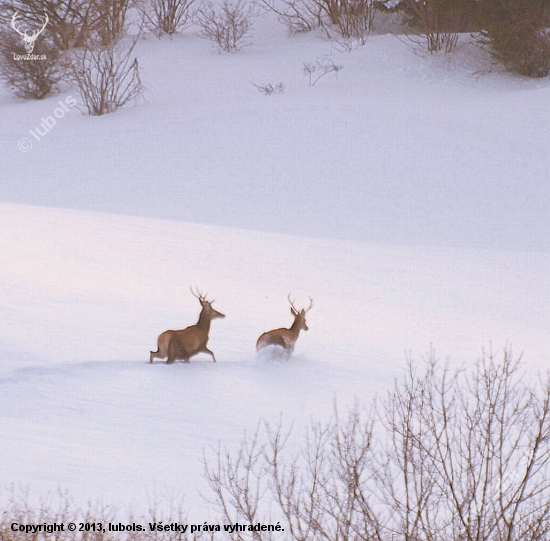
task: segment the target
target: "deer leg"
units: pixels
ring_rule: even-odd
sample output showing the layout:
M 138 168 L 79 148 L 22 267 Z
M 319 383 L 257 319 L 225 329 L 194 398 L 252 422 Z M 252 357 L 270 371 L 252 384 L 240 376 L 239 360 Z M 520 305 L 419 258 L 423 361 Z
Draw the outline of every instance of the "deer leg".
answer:
M 168 358 L 167 360 L 167 364 L 172 364 L 178 359 L 188 359 L 188 356 L 179 338 L 174 334 L 170 339 L 167 349 L 167 354 Z
M 212 357 L 214 362 L 216 362 L 215 356 L 213 352 L 205 346 L 200 350 L 206 353 L 211 355 Z

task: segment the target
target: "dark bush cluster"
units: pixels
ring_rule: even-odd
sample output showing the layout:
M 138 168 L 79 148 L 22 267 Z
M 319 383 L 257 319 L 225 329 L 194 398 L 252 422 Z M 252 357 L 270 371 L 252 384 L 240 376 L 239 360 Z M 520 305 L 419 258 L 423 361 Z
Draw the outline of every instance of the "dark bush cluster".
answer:
M 425 48 L 432 53 L 441 50 L 450 52 L 457 43 L 458 34 L 462 32 L 472 32 L 477 43 L 488 48 L 493 59 L 504 66 L 508 71 L 530 77 L 544 77 L 550 72 L 550 37 L 548 31 L 550 23 L 550 0 L 401 0 L 396 9 L 401 12 L 405 23 L 418 31 L 425 41 Z
M 442 51 L 449 53 L 456 47 L 460 33 L 470 33 L 477 44 L 488 49 L 493 59 L 510 72 L 529 77 L 546 77 L 550 71 L 550 0 L 399 0 L 308 0 L 260 0 L 256 3 L 246 0 L 212 2 L 203 0 L 195 11 L 190 10 L 196 0 L 0 0 L 0 82 L 21 99 L 42 99 L 66 81 L 77 85 L 89 114 L 99 115 L 111 112 L 140 95 L 143 90 L 136 57 L 131 58 L 137 37 L 128 41 L 128 11 L 135 6 L 142 15 L 142 26 L 159 36 L 166 34 L 171 36 L 194 23 L 199 27 L 199 35 L 212 41 L 219 50 L 231 52 L 237 51 L 249 42 L 249 34 L 258 4 L 275 13 L 292 33 L 320 28 L 328 38 L 335 39 L 348 51 L 357 44 L 363 45 L 375 26 L 376 12 L 391 9 L 401 14 L 409 38 L 414 45 L 432 53 Z M 30 36 L 43 26 L 43 30 L 33 44 L 35 58 L 21 59 L 30 52 L 23 42 L 24 33 Z
M 51 34 L 45 32 L 35 44 L 32 54 L 37 60 L 31 59 L 25 48 L 22 40 L 16 33 L 2 28 L 0 32 L 0 81 L 17 97 L 23 99 L 42 99 L 54 90 L 63 77 L 63 70 L 60 64 L 60 50 L 56 45 Z
M 548 29 L 550 22 L 550 2 L 546 0 L 484 0 L 480 5 L 478 16 L 481 32 L 480 41 L 488 45 L 494 59 L 504 65 L 507 70 L 529 77 L 546 77 L 550 71 L 550 36 Z
M 127 59 L 133 50 L 135 39 L 129 44 L 124 39 L 128 31 L 127 16 L 132 0 L 0 0 L 0 81 L 18 97 L 25 99 L 42 99 L 65 82 L 76 83 L 89 114 L 99 115 L 114 111 L 141 92 L 141 83 L 135 59 Z

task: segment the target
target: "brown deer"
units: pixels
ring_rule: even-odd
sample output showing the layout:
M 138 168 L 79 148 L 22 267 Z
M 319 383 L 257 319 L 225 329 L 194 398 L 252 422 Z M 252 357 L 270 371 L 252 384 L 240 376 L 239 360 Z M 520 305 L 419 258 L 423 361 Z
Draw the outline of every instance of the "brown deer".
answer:
M 167 358 L 167 364 L 171 364 L 177 359 L 181 359 L 185 362 L 189 362 L 189 358 L 201 352 L 210 354 L 215 362 L 216 360 L 213 352 L 207 348 L 210 326 L 212 319 L 225 317 L 225 315 L 215 310 L 212 306 L 213 301 L 207 301 L 205 296 L 197 291 L 195 294 L 191 288 L 191 293 L 198 299 L 202 307 L 197 324 L 188 327 L 182 330 L 168 330 L 162 333 L 158 338 L 158 347 L 156 352 L 150 351 L 150 363 L 152 363 L 154 358 Z
M 258 338 L 256 346 L 257 351 L 269 345 L 276 345 L 282 347 L 285 351 L 287 356 L 291 355 L 293 351 L 295 343 L 301 330 L 308 331 L 305 317 L 307 312 L 313 307 L 313 302 L 310 297 L 310 306 L 306 309 L 298 310 L 288 294 L 288 299 L 291 306 L 290 310 L 294 318 L 294 322 L 290 328 L 281 328 L 272 330 L 264 333 Z

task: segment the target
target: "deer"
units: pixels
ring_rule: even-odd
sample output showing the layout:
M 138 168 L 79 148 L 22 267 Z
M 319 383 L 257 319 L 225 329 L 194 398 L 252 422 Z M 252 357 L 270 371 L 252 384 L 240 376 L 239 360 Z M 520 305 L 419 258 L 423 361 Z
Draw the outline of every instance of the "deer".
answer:
M 19 14 L 16 10 L 12 18 L 11 25 L 14 30 L 22 37 L 24 41 L 25 47 L 27 53 L 32 53 L 34 49 L 35 41 L 45 28 L 49 21 L 48 13 L 44 13 L 44 23 L 41 29 L 33 31 L 31 35 L 28 35 L 26 31 L 20 31 L 16 24 Z
M 294 322 L 290 328 L 280 328 L 265 332 L 258 339 L 256 345 L 257 352 L 267 346 L 274 345 L 282 347 L 288 357 L 292 354 L 297 339 L 301 330 L 307 331 L 306 316 L 307 312 L 313 307 L 313 301 L 310 296 L 310 304 L 308 308 L 299 310 L 295 307 L 289 292 L 288 299 L 290 306 L 290 311 L 294 318 Z
M 190 287 L 191 292 L 199 301 L 202 307 L 197 324 L 193 325 L 181 330 L 169 330 L 165 331 L 159 335 L 157 343 L 157 352 L 150 351 L 150 364 L 156 358 L 167 358 L 166 363 L 170 364 L 174 363 L 177 358 L 187 363 L 191 357 L 201 352 L 206 353 L 211 355 L 214 362 L 216 362 L 215 355 L 207 346 L 211 321 L 216 318 L 225 318 L 225 315 L 213 308 L 212 305 L 213 301 L 208 301 L 206 297 L 197 290 L 195 293 Z

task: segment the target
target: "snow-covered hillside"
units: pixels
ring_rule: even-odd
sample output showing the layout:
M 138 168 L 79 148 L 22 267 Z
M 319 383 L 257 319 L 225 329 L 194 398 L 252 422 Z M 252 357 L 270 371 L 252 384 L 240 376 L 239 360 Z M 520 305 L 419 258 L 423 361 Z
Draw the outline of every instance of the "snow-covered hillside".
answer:
M 29 133 L 68 96 L 79 97 L 76 89 L 34 103 L 22 103 L 0 93 L 2 170 L 1 201 L 87 209 L 296 234 L 376 242 L 531 250 L 550 250 L 547 216 L 549 201 L 548 171 L 549 81 L 528 80 L 497 72 L 482 74 L 491 67 L 483 53 L 470 44 L 463 44 L 454 57 L 419 57 L 394 35 L 375 35 L 351 54 L 338 52 L 338 45 L 311 34 L 288 37 L 284 27 L 265 15 L 255 21 L 253 44 L 236 54 L 212 54 L 209 42 L 196 36 L 192 30 L 171 40 L 148 37 L 137 49 L 146 87 L 145 102 L 99 119 L 83 116 L 74 108 L 38 143 Z M 303 72 L 304 64 L 327 59 L 342 67 L 337 76 L 329 73 L 312 88 Z M 265 97 L 254 85 L 285 83 L 285 93 Z M 17 145 L 23 137 L 35 144 L 29 152 L 19 152 Z
M 2 451 L 0 478 L 44 491 L 61 484 L 80 498 L 100 494 L 121 501 L 143 502 L 156 491 L 185 489 L 190 507 L 197 506 L 203 448 L 239 442 L 244 430 L 253 431 L 260 417 L 275 421 L 281 413 L 288 423 L 295 422 L 297 435 L 310 418 L 323 419 L 331 413 L 334 399 L 345 408 L 356 399 L 368 404 L 377 391 L 387 390 L 404 365 L 406 350 L 420 357 L 432 344 L 442 356 L 452 355 L 453 362 L 469 363 L 479 356 L 482 346 L 499 348 L 509 341 L 517 352 L 524 351 L 526 364 L 532 372 L 548 365 L 548 257 L 538 254 L 434 248 L 415 248 L 285 236 L 200 225 L 4 204 L 0 205 L 2 268 L 0 407 Z M 215 365 L 206 354 L 197 356 L 189 365 L 148 364 L 148 355 L 161 331 L 194 323 L 201 306 L 188 290 L 190 283 L 207 289 L 227 318 L 213 321 L 210 344 L 219 359 Z M 309 331 L 301 334 L 293 358 L 287 362 L 258 360 L 254 350 L 255 340 L 263 330 L 292 323 L 286 296 L 289 291 L 304 305 L 310 295 L 316 303 L 308 315 Z
M 548 81 L 521 80 L 499 72 L 473 75 L 488 66 L 482 53 L 472 56 L 463 48 L 451 59 L 418 57 L 393 35 L 373 35 L 364 46 L 346 54 L 312 34 L 290 38 L 270 18 L 260 18 L 252 45 L 236 55 L 217 55 L 192 32 L 169 40 L 144 39 L 137 49 L 147 88 L 145 101 L 102 118 L 89 118 L 73 108 L 28 153 L 17 150 L 18 142 L 76 90 L 27 104 L 0 93 L 0 480 L 29 486 L 38 493 L 63 486 L 81 500 L 98 496 L 143 507 L 153 492 L 182 490 L 200 520 L 201 457 L 205 447 L 237 444 L 245 430 L 252 431 L 261 417 L 295 422 L 297 435 L 311 418 L 327 418 L 335 400 L 344 408 L 357 398 L 367 404 L 399 377 L 408 351 L 418 358 L 431 348 L 457 365 L 474 362 L 484 348 L 511 345 L 531 373 L 547 369 L 550 359 L 550 255 L 548 157 Z M 198 285 L 227 317 L 212 322 L 210 344 L 219 362 L 201 354 L 187 364 L 147 363 L 159 332 L 195 323 L 200 307 L 188 287 Z M 258 359 L 253 346 L 260 332 L 292 323 L 287 297 L 290 291 L 299 306 L 315 301 L 292 358 L 287 362 Z M 303 63 L 327 56 L 344 68 L 310 87 L 302 72 Z M 284 93 L 265 97 L 251 83 L 286 83 Z

